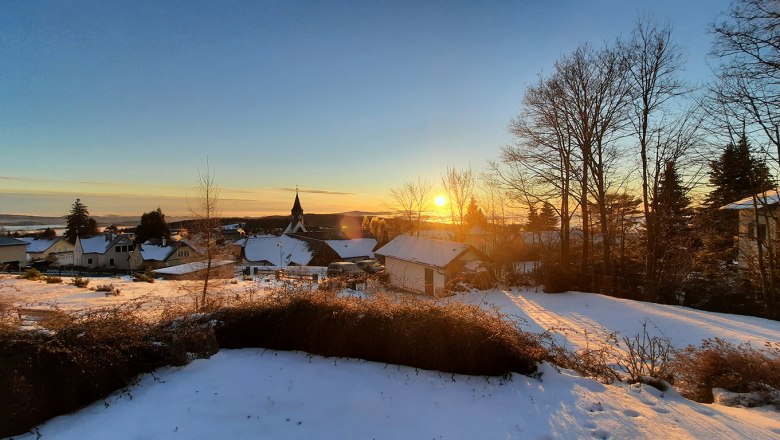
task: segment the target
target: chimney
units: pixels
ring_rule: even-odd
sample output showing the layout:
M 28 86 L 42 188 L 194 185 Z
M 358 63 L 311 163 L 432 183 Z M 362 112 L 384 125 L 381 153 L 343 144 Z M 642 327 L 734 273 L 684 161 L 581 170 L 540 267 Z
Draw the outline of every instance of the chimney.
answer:
M 104 237 L 106 242 L 110 242 L 112 240 L 112 236 L 111 232 L 104 232 Z
M 167 239 L 164 237 L 162 237 L 162 246 L 165 247 L 167 243 Z

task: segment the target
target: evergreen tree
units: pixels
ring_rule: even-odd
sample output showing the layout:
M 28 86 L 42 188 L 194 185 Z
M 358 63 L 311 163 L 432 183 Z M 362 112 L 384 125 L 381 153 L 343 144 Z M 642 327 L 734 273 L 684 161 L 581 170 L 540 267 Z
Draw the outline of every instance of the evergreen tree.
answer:
M 67 240 L 72 243 L 75 243 L 77 237 L 84 237 L 97 234 L 98 233 L 96 221 L 89 216 L 89 212 L 86 206 L 77 198 L 73 205 L 70 213 L 66 218 L 66 229 L 64 235 Z
M 655 249 L 654 254 L 658 260 L 654 279 L 659 288 L 658 292 L 663 302 L 670 303 L 676 302 L 675 293 L 680 284 L 690 262 L 690 221 L 691 217 L 690 200 L 677 172 L 673 162 L 667 161 L 660 177 L 658 194 L 655 201 L 656 209 L 653 213 L 658 234 L 655 243 Z
M 486 217 L 480 207 L 479 207 L 475 198 L 471 196 L 467 210 L 465 218 L 466 224 L 471 227 L 480 226 L 485 226 L 487 223 Z
M 559 221 L 559 217 L 554 208 L 550 203 L 545 202 L 542 207 L 539 213 L 537 218 L 539 227 L 542 230 L 550 231 L 555 230 Z
M 700 235 L 703 253 L 700 260 L 708 266 L 713 262 L 729 263 L 737 257 L 733 239 L 738 229 L 738 212 L 731 210 L 720 210 L 719 208 L 733 202 L 770 189 L 775 187 L 772 174 L 766 164 L 751 153 L 749 144 L 743 135 L 736 144 L 731 143 L 726 146 L 718 159 L 710 162 L 710 182 L 715 188 L 705 197 L 704 208 L 697 217 L 697 229 Z
M 135 239 L 136 243 L 143 243 L 151 238 L 156 239 L 170 239 L 170 230 L 165 220 L 165 216 L 159 207 L 156 210 L 145 213 L 141 216 L 140 224 L 135 228 Z

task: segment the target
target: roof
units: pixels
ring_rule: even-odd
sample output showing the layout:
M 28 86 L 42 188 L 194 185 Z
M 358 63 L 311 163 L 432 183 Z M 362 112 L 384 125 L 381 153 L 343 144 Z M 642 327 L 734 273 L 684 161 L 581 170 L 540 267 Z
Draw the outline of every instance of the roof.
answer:
M 202 262 L 196 262 L 183 264 L 154 270 L 155 274 L 170 275 L 182 275 L 191 273 L 206 269 L 208 263 L 200 261 Z M 228 260 L 211 261 L 211 268 L 213 268 L 232 264 L 235 262 Z
M 27 242 L 18 239 L 6 237 L 0 237 L 0 246 L 27 246 Z
M 756 204 L 760 207 L 777 204 L 780 200 L 780 193 L 777 189 L 772 191 L 768 191 L 756 195 Z M 753 209 L 754 205 L 753 194 L 737 201 L 724 206 L 719 209 L 723 210 L 738 210 Z
M 244 255 L 247 261 L 252 262 L 266 261 L 273 264 L 278 264 L 281 258 L 285 264 L 307 265 L 314 255 L 306 241 L 286 235 L 276 236 L 269 236 L 266 235 L 247 238 L 244 244 Z
M 40 253 L 44 252 L 55 244 L 59 241 L 63 239 L 63 237 L 51 238 L 46 239 L 46 238 L 23 237 L 19 239 L 27 243 L 27 253 Z
M 376 239 L 370 238 L 356 238 L 358 239 L 344 240 L 325 240 L 325 243 L 338 254 L 340 258 L 352 258 L 366 256 L 373 257 L 373 250 L 377 243 Z
M 115 244 L 129 240 L 128 236 L 123 234 L 117 235 L 108 235 L 112 239 L 106 240 L 107 236 L 103 234 L 93 236 L 84 238 L 79 237 L 78 239 L 81 243 L 82 251 L 84 254 L 93 253 L 103 254 Z
M 174 246 L 170 245 L 165 246 L 149 244 L 140 244 L 140 252 L 141 256 L 144 261 L 164 261 L 174 252 L 175 248 Z
M 436 267 L 445 267 L 457 258 L 462 254 L 471 249 L 469 245 L 463 243 L 408 236 L 398 236 L 381 248 L 375 252 L 377 254 Z

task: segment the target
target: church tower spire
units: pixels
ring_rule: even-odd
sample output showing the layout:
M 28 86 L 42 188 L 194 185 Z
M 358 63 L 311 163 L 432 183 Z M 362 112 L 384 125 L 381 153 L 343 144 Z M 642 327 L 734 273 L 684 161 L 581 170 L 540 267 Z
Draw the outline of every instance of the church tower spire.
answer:
M 290 223 L 284 232 L 285 233 L 307 232 L 304 223 L 304 218 L 303 216 L 304 212 L 301 205 L 298 192 L 298 188 L 296 185 L 296 194 L 292 210 L 291 211 L 291 221 Z

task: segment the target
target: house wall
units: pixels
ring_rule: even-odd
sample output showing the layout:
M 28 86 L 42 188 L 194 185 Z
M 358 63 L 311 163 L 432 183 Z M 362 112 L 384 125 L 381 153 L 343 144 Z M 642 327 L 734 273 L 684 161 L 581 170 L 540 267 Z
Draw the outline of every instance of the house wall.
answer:
M 758 245 L 756 239 L 757 236 L 762 235 L 765 239 L 770 240 L 774 243 L 774 249 L 776 254 L 778 249 L 778 240 L 780 240 L 780 210 L 775 208 L 768 210 L 760 209 L 758 213 L 758 223 L 756 223 L 755 213 L 753 209 L 739 210 L 739 224 L 737 240 L 738 252 L 737 264 L 740 269 L 749 270 L 757 270 L 758 254 Z M 767 249 L 765 246 L 764 251 L 765 261 L 769 261 L 766 254 Z
M 421 293 L 425 292 L 425 267 L 433 268 L 434 274 L 433 280 L 435 294 L 441 293 L 444 289 L 447 279 L 447 275 L 440 269 L 412 262 L 402 260 L 387 256 L 385 259 L 385 266 L 389 274 L 389 283 L 397 287 Z
M 15 245 L 0 246 L 0 264 L 4 263 L 17 262 L 24 264 L 26 260 L 26 251 L 27 247 L 26 242 L 25 244 Z
M 68 265 L 73 264 L 73 262 L 75 246 L 66 240 L 60 240 L 43 252 L 29 253 L 27 255 L 27 261 L 34 261 L 48 259 L 60 265 Z

